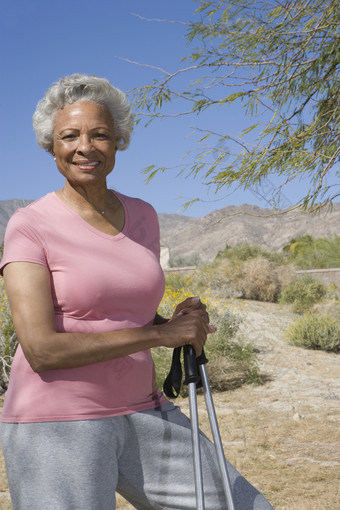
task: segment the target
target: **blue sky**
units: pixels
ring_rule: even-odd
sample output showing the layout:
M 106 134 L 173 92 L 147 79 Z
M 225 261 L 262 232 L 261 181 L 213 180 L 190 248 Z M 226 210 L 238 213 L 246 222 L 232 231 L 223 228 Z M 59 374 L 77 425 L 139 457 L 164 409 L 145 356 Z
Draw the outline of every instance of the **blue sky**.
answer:
M 91 0 L 48 1 L 44 0 L 0 0 L 1 79 L 0 84 L 0 200 L 14 199 L 34 199 L 63 186 L 63 178 L 59 175 L 52 158 L 37 146 L 31 120 L 36 105 L 52 82 L 65 75 L 76 72 L 94 74 L 108 78 L 114 85 L 125 91 L 151 82 L 158 72 L 148 68 L 127 63 L 124 58 L 174 71 L 182 57 L 191 50 L 185 44 L 185 25 L 143 21 L 132 13 L 148 18 L 155 18 L 187 22 L 194 19 L 193 13 L 197 3 L 190 0 L 102 0 L 98 2 Z M 192 130 L 193 119 L 164 119 L 145 128 L 140 124 L 136 128 L 128 151 L 118 153 L 116 166 L 107 184 L 123 193 L 140 197 L 152 203 L 158 212 L 181 213 L 199 217 L 227 205 L 254 204 L 263 207 L 269 206 L 264 199 L 252 192 L 240 192 L 230 195 L 225 191 L 216 196 L 198 179 L 176 177 L 176 169 L 160 175 L 146 185 L 141 170 L 151 164 L 174 167 L 179 164 L 184 153 L 192 147 L 193 139 L 187 136 Z M 236 130 L 241 111 L 232 110 L 224 117 L 216 117 L 216 123 Z M 183 212 L 180 207 L 187 201 L 198 196 L 203 200 Z M 297 189 L 295 185 L 284 199 L 283 206 L 289 206 Z M 204 127 L 204 116 L 194 119 L 195 127 Z

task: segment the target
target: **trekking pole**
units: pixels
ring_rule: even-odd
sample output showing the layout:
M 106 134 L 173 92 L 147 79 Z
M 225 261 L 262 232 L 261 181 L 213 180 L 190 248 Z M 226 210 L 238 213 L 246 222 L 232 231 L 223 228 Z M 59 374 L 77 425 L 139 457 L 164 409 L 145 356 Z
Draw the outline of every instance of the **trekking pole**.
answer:
M 184 383 L 188 386 L 191 424 L 194 466 L 196 501 L 196 506 L 197 510 L 204 510 L 204 499 L 202 469 L 200 446 L 200 438 L 198 421 L 197 400 L 197 385 L 200 384 L 203 388 L 204 395 L 218 463 L 221 476 L 222 484 L 227 506 L 227 510 L 235 510 L 231 486 L 216 416 L 215 410 L 205 366 L 208 361 L 203 350 L 200 356 L 196 358 L 195 351 L 191 345 L 187 345 L 183 347 L 184 357 L 185 378 Z M 182 376 L 180 357 L 181 347 L 174 349 L 171 369 L 164 383 L 163 388 L 165 394 L 171 398 L 176 398 L 179 394 Z
M 190 415 L 192 436 L 192 440 L 194 464 L 195 487 L 196 499 L 196 506 L 197 510 L 204 510 L 204 501 L 203 484 L 202 469 L 198 420 L 196 384 L 199 382 L 200 378 L 198 375 L 195 351 L 191 345 L 186 345 L 183 350 L 184 352 L 184 359 L 185 377 L 184 384 L 188 386 L 189 395 Z
M 211 429 L 217 458 L 220 470 L 224 492 L 228 508 L 228 510 L 235 510 L 231 486 L 231 484 L 228 473 L 220 434 L 210 387 L 205 365 L 207 361 L 203 350 L 201 356 L 197 360 L 206 404 Z

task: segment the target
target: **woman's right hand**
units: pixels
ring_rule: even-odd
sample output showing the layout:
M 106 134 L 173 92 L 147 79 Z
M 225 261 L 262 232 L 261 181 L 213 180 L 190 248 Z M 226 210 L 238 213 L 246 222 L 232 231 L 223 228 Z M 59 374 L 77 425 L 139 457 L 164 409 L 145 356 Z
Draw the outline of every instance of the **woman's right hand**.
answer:
M 189 344 L 193 347 L 197 357 L 201 354 L 207 339 L 207 335 L 216 331 L 215 327 L 209 324 L 209 317 L 205 305 L 200 302 L 199 298 L 190 298 L 179 304 L 171 320 L 165 324 L 159 326 L 163 329 L 164 339 L 162 343 L 165 347 L 173 348 Z

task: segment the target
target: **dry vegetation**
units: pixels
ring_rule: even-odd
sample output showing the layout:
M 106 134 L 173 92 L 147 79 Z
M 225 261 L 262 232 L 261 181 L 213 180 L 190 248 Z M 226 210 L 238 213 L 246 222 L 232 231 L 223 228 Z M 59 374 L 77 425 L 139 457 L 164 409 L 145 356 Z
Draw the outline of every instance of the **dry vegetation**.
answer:
M 307 350 L 288 345 L 283 338 L 283 331 L 298 317 L 286 307 L 271 303 L 247 302 L 244 313 L 245 319 L 238 334 L 254 342 L 261 371 L 268 376 L 264 386 L 245 386 L 229 391 L 213 394 L 226 456 L 269 500 L 276 510 L 334 510 L 339 507 L 340 433 L 339 429 L 340 405 L 339 354 Z M 0 470 L 0 510 L 11 510 L 3 462 L 1 459 Z M 199 414 L 202 429 L 210 435 L 203 397 L 199 396 Z M 118 510 L 133 508 L 118 496 Z M 184 411 L 188 413 L 188 400 L 184 398 L 179 403 Z

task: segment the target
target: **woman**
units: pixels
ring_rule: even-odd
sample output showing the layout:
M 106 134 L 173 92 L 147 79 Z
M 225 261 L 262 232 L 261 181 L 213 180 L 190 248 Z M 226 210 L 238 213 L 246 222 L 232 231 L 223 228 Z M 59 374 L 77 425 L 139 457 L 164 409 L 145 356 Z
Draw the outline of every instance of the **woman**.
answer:
M 62 190 L 48 194 L 12 216 L 6 231 L 4 256 L 0 268 L 3 274 L 20 345 L 15 356 L 2 416 L 2 444 L 14 510 L 111 510 L 115 508 L 115 489 L 139 509 L 192 509 L 196 508 L 192 467 L 189 420 L 156 387 L 150 348 L 158 346 L 174 347 L 190 343 L 199 355 L 209 333 L 214 330 L 204 307 L 196 297 L 180 303 L 169 322 L 157 315 L 157 308 L 164 292 L 164 277 L 159 264 L 159 232 L 156 212 L 148 203 L 107 189 L 106 179 L 115 165 L 116 150 L 127 148 L 132 130 L 132 115 L 126 97 L 105 79 L 77 74 L 61 79 L 50 88 L 38 104 L 33 120 L 39 145 L 52 154 L 59 172 L 66 178 Z M 203 454 L 206 508 L 213 510 L 225 508 L 213 446 L 204 438 Z M 237 509 L 270 509 L 270 504 L 228 463 Z

